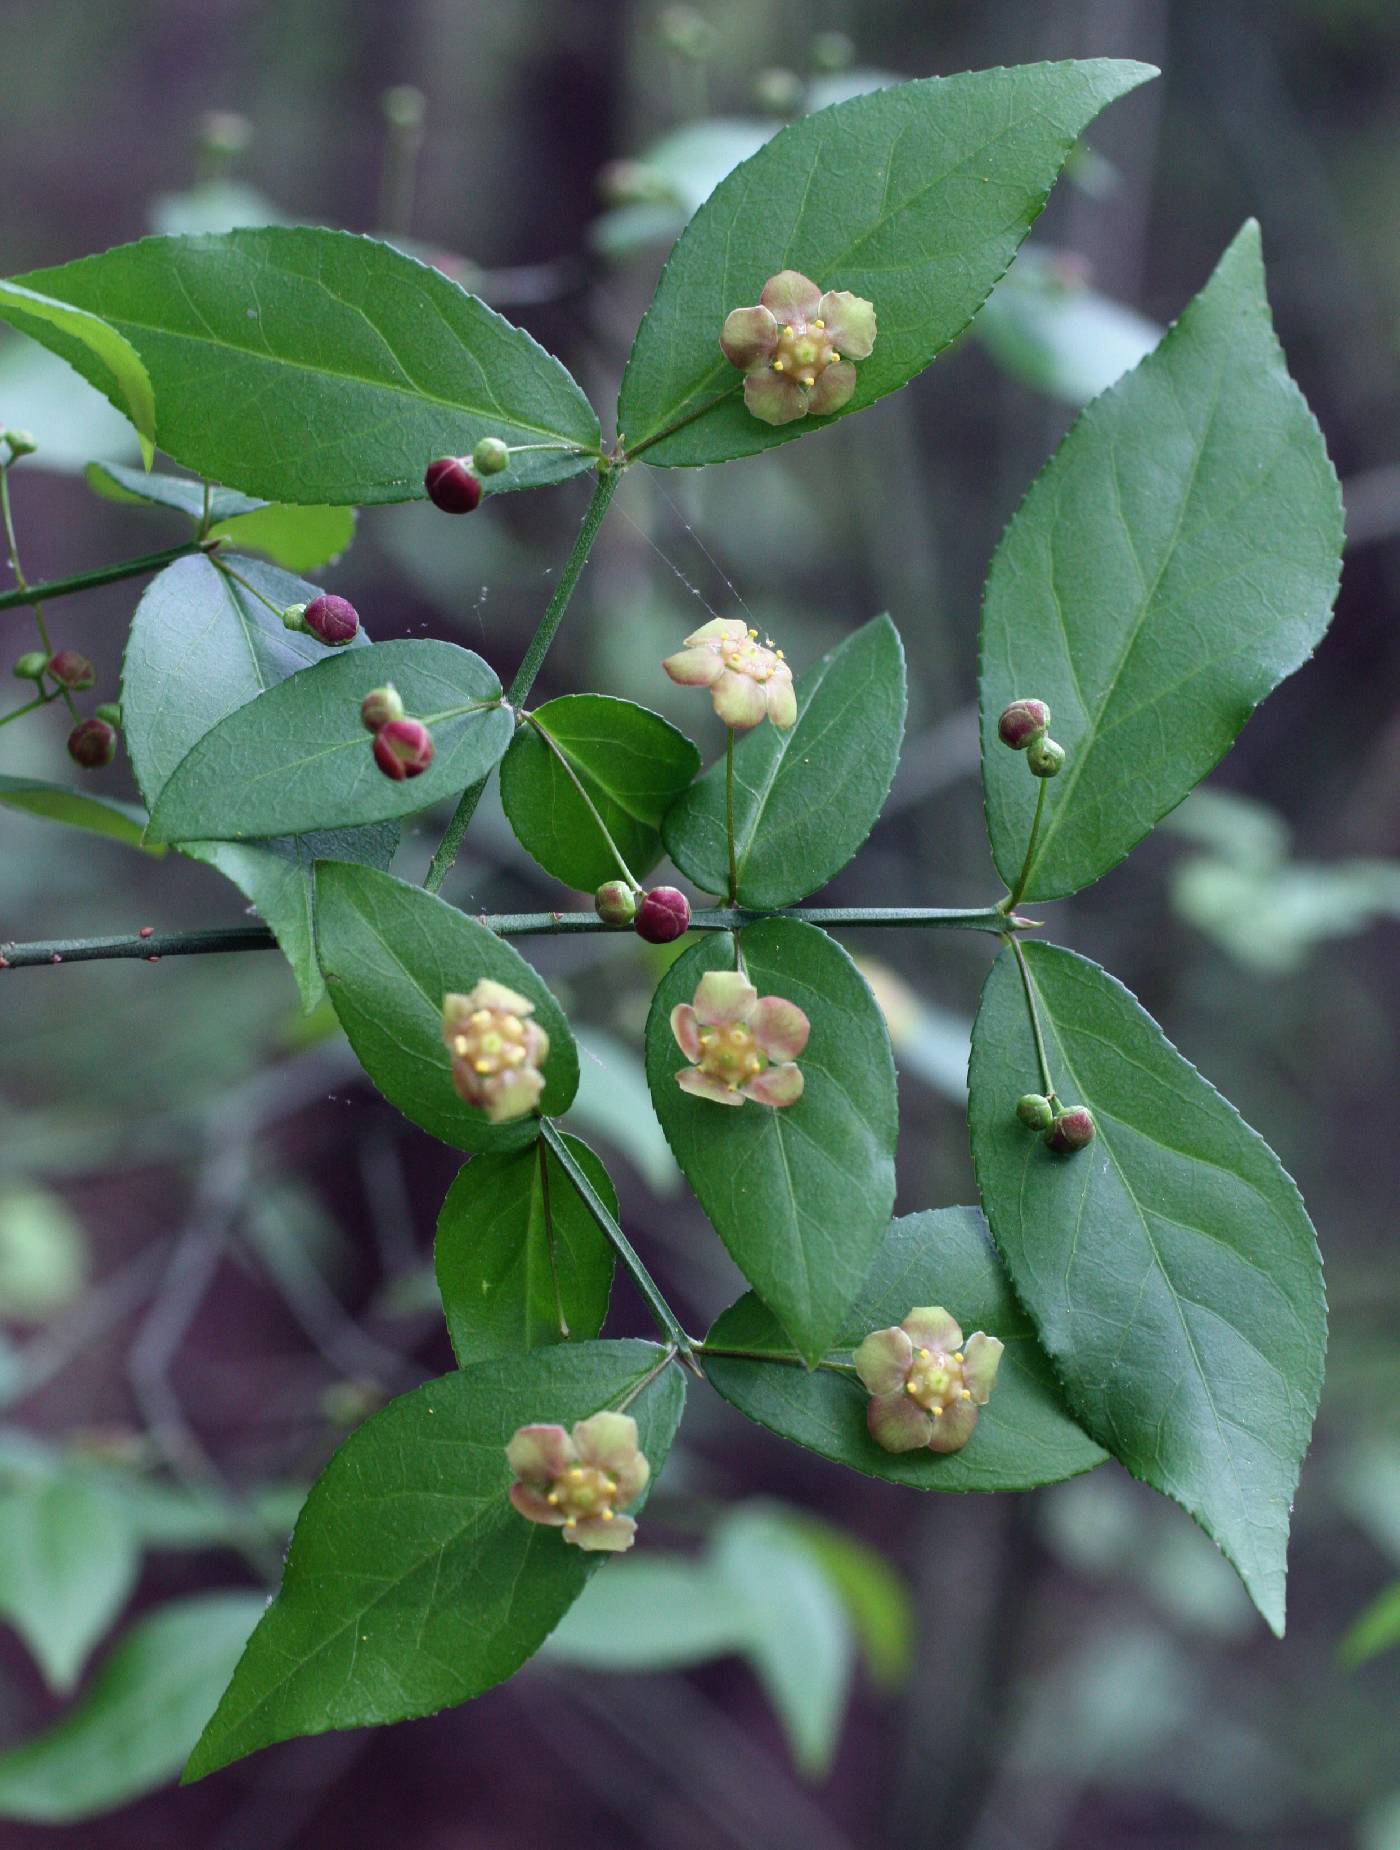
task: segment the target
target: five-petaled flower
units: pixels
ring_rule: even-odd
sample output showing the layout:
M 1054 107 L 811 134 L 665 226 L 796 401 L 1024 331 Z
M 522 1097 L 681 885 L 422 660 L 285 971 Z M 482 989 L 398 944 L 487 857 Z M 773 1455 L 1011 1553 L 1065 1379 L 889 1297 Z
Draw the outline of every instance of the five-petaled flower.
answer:
M 692 1064 L 676 1073 L 678 1085 L 692 1095 L 730 1106 L 741 1106 L 746 1099 L 774 1108 L 792 1105 L 803 1095 L 804 1078 L 795 1062 L 805 1049 L 811 1028 L 807 1016 L 794 1004 L 778 996 L 759 997 L 753 983 L 737 972 L 711 971 L 702 976 L 692 1004 L 682 1003 L 673 1008 L 670 1025 L 681 1049 Z
M 1004 1344 L 978 1331 L 964 1345 L 961 1328 L 943 1307 L 919 1307 L 911 1310 L 900 1325 L 869 1334 L 854 1352 L 855 1369 L 871 1395 L 866 1417 L 872 1438 L 884 1449 L 897 1454 L 925 1447 L 936 1453 L 954 1453 L 967 1443 L 993 1387 Z
M 531 1019 L 533 1003 L 495 980 L 483 978 L 466 994 L 448 993 L 443 1000 L 443 1039 L 450 1052 L 453 1083 L 462 1100 L 484 1111 L 491 1124 L 522 1118 L 536 1107 L 545 1083 L 540 1068 L 550 1049 L 547 1033 Z
M 869 357 L 877 334 L 874 304 L 847 291 L 822 291 L 807 276 L 786 269 L 766 282 L 756 306 L 736 308 L 726 318 L 719 342 L 728 360 L 745 374 L 744 397 L 748 410 L 766 424 L 782 425 L 809 415 L 831 415 L 850 401 L 857 380 L 853 361 Z
M 792 674 L 781 650 L 757 643 L 758 632 L 737 619 L 715 618 L 687 637 L 683 649 L 662 661 L 666 674 L 679 685 L 709 687 L 717 716 L 732 730 L 750 730 L 768 716 L 779 729 L 788 730 L 796 721 L 797 709 Z
M 588 1551 L 622 1552 L 632 1546 L 637 1526 L 634 1519 L 618 1512 L 638 1499 L 650 1478 L 650 1465 L 638 1445 L 638 1427 L 630 1415 L 604 1410 L 574 1424 L 571 1435 L 559 1424 L 526 1425 L 516 1431 L 505 1450 L 516 1480 L 508 1493 L 513 1507 L 528 1520 L 563 1529 L 564 1540 Z

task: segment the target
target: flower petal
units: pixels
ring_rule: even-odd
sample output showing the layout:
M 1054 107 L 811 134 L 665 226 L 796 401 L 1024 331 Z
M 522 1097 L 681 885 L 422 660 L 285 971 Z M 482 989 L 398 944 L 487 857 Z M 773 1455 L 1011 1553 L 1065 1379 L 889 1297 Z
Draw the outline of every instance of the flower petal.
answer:
M 702 1073 L 695 1067 L 688 1067 L 676 1073 L 677 1083 L 684 1092 L 726 1106 L 742 1106 L 744 1099 L 740 1091 L 732 1090 L 717 1079 Z
M 533 1003 L 501 983 L 482 977 L 465 999 L 471 1010 L 486 1008 L 496 1009 L 522 1016 L 533 1013 Z
M 807 1047 L 810 1031 L 810 1022 L 804 1012 L 790 1001 L 775 995 L 758 999 L 749 1019 L 749 1026 L 761 1050 L 773 1061 L 789 1061 L 797 1059 Z
M 863 360 L 872 352 L 876 336 L 876 313 L 873 303 L 848 291 L 828 291 L 820 299 L 819 313 L 833 347 L 844 359 Z
M 696 1011 L 690 1003 L 680 1003 L 671 1012 L 670 1023 L 674 1037 L 687 1059 L 697 1063 L 702 1052 L 699 1034 L 699 1023 Z
M 650 1478 L 650 1466 L 644 1454 L 637 1450 L 625 1461 L 612 1468 L 617 1487 L 617 1503 L 624 1507 L 635 1502 L 645 1488 Z
M 811 414 L 820 416 L 831 415 L 845 406 L 852 397 L 856 382 L 856 368 L 843 360 L 827 366 L 808 395 L 807 409 Z
M 516 1431 L 505 1448 L 507 1460 L 516 1477 L 529 1484 L 549 1484 L 577 1459 L 575 1447 L 566 1430 L 558 1424 L 536 1424 L 522 1427 Z
M 728 640 L 740 640 L 747 636 L 747 625 L 742 619 L 728 619 L 715 617 L 684 639 L 687 648 L 704 643 L 718 643 Z
M 745 376 L 744 401 L 751 414 L 769 425 L 779 426 L 801 418 L 807 414 L 807 392 L 791 379 L 770 369 Z
M 587 1518 L 576 1523 L 574 1527 L 564 1529 L 564 1540 L 589 1552 L 623 1552 L 631 1548 L 635 1539 L 637 1524 L 631 1517 L 618 1515 L 607 1521 L 600 1517 Z
M 702 976 L 695 992 L 694 1003 L 695 1012 L 700 1022 L 708 1026 L 723 1026 L 747 1021 L 757 1004 L 757 990 L 748 979 L 736 971 L 709 971 Z
M 773 1108 L 783 1108 L 796 1103 L 802 1096 L 805 1084 L 804 1077 L 799 1067 L 791 1063 L 780 1063 L 771 1066 L 748 1081 L 742 1088 L 743 1094 L 759 1104 Z
M 549 1038 L 545 1030 L 532 1020 L 526 1022 L 523 1041 L 527 1059 L 531 1066 L 540 1067 L 548 1055 L 550 1046 Z
M 932 1352 L 952 1353 L 962 1346 L 962 1331 L 948 1311 L 941 1307 L 915 1307 L 902 1321 L 901 1325 L 916 1347 L 926 1347 Z
M 693 647 L 688 647 L 664 659 L 661 665 L 673 682 L 685 686 L 710 686 L 723 671 L 724 665 L 718 649 L 701 644 Z
M 736 730 L 747 730 L 759 724 L 766 715 L 767 699 L 763 687 L 750 676 L 725 668 L 713 685 L 711 691 L 715 712 L 726 725 Z
M 941 1417 L 931 1419 L 933 1430 L 927 1442 L 930 1450 L 941 1455 L 959 1451 L 971 1436 L 978 1419 L 978 1406 L 972 1401 L 958 1401 L 948 1408 Z
M 965 1347 L 964 1380 L 973 1397 L 974 1404 L 985 1406 L 995 1381 L 1004 1346 L 1002 1342 L 979 1331 L 970 1338 Z
M 797 716 L 797 704 L 795 691 L 790 673 L 783 675 L 781 671 L 774 674 L 767 684 L 767 710 L 770 721 L 780 730 L 787 730 L 794 724 Z
M 867 1422 L 870 1435 L 881 1448 L 894 1454 L 910 1451 L 929 1445 L 934 1420 L 908 1396 L 902 1393 L 873 1397 L 867 1405 Z
M 518 1513 L 530 1521 L 554 1527 L 563 1527 L 565 1519 L 543 1494 L 518 1481 L 509 1488 L 509 1500 Z
M 632 1416 L 611 1410 L 603 1410 L 574 1424 L 572 1431 L 573 1441 L 580 1457 L 585 1462 L 615 1472 L 621 1464 L 631 1461 L 638 1453 L 638 1428 Z
M 784 270 L 768 280 L 760 294 L 760 303 L 772 313 L 778 323 L 803 330 L 820 312 L 821 292 L 818 285 L 796 270 Z
M 857 1372 L 863 1384 L 874 1395 L 887 1396 L 901 1391 L 906 1383 L 912 1359 L 913 1347 L 907 1334 L 898 1326 L 870 1333 L 855 1350 L 853 1358 Z
M 778 343 L 778 325 L 769 307 L 757 306 L 736 308 L 726 317 L 720 337 L 720 344 L 728 360 L 740 370 L 747 372 L 770 361 Z
M 525 1066 L 510 1074 L 498 1090 L 491 1095 L 485 1107 L 487 1119 L 492 1124 L 508 1122 L 524 1117 L 535 1109 L 544 1086 L 543 1075 L 535 1068 Z

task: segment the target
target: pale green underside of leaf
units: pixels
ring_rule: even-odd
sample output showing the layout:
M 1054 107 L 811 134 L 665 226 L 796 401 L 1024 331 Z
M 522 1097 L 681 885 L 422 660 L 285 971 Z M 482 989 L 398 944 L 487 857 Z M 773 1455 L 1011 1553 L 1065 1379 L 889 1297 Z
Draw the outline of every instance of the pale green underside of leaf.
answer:
M 449 1055 L 441 1037 L 443 995 L 469 991 L 481 977 L 489 977 L 527 996 L 550 1041 L 540 1111 L 554 1117 L 564 1113 L 578 1087 L 578 1054 L 562 1010 L 531 965 L 485 926 L 420 888 L 375 871 L 326 862 L 316 869 L 317 934 L 320 963 L 336 1013 L 368 1075 L 385 1097 L 412 1121 L 455 1148 L 505 1151 L 533 1142 L 539 1131 L 536 1116 L 494 1126 L 457 1096 L 451 1083 Z
M 1321 1268 L 1315 1237 L 1295 1187 L 1268 1146 L 1177 1051 L 1125 989 L 1092 963 L 1057 947 L 1032 942 L 1024 947 L 1038 996 L 1051 1073 L 1063 1101 L 1091 1107 L 1099 1132 L 1089 1149 L 1067 1158 L 1056 1156 L 1015 1117 L 1016 1098 L 1036 1084 L 1036 1059 L 1023 991 L 1012 955 L 1004 951 L 988 978 L 973 1034 L 969 1110 L 973 1157 L 984 1207 L 1020 1298 L 1033 1318 L 1077 1417 L 1132 1473 L 1180 1502 L 1223 1549 L 1273 1630 L 1283 1630 L 1285 1560 L 1290 1507 L 1320 1390 L 1326 1331 Z
M 1011 886 L 1025 855 L 1037 788 L 1023 761 L 996 738 L 998 714 L 1015 697 L 1043 698 L 1052 710 L 1051 732 L 1069 758 L 1051 787 L 1025 894 L 1032 901 L 1071 894 L 1108 872 L 1221 759 L 1257 704 L 1310 654 L 1325 630 L 1337 586 L 1343 534 L 1340 490 L 1315 421 L 1289 376 L 1269 318 L 1258 229 L 1251 223 L 1236 237 L 1209 283 L 1150 356 L 1084 412 L 1029 492 L 1000 544 L 989 575 L 983 614 L 981 676 L 984 799 L 996 865 Z
M 376 240 L 327 229 L 270 227 L 188 237 L 150 238 L 26 277 L 24 283 L 100 317 L 136 348 L 155 386 L 158 444 L 178 463 L 267 500 L 340 505 L 418 499 L 426 464 L 437 456 L 466 454 L 482 436 L 498 435 L 513 445 L 556 443 L 564 447 L 520 453 L 490 485 L 492 492 L 560 480 L 587 468 L 601 445 L 597 418 L 568 372 L 530 337 L 436 270 Z M 69 332 L 9 309 L 23 330 L 61 354 L 111 397 L 111 376 Z
M 681 234 L 636 338 L 622 384 L 617 421 L 626 448 L 661 466 L 705 464 L 762 451 L 835 421 L 814 417 L 776 428 L 755 419 L 742 404 L 742 378 L 718 349 L 720 330 L 730 309 L 755 303 L 767 279 L 785 268 L 797 268 L 824 288 L 849 290 L 875 303 L 879 333 L 872 355 L 861 364 L 847 416 L 903 385 L 941 352 L 972 319 L 1028 232 L 1077 137 L 1105 105 L 1155 74 L 1152 67 L 1125 61 L 1096 60 L 983 71 L 907 83 L 834 105 L 788 126 L 724 179 Z
M 842 1465 L 910 1488 L 961 1492 L 1029 1489 L 1078 1475 L 1103 1462 L 1107 1454 L 1074 1424 L 1028 1317 L 1016 1301 L 979 1209 L 949 1208 L 902 1217 L 891 1224 L 856 1303 L 845 1314 L 828 1359 L 849 1364 L 851 1353 L 869 1332 L 898 1324 L 915 1306 L 942 1305 L 955 1316 L 967 1337 L 979 1328 L 1006 1344 L 995 1386 L 966 1447 L 942 1457 L 925 1450 L 895 1455 L 882 1450 L 869 1435 L 866 1418 L 869 1396 L 858 1378 L 827 1369 L 706 1355 L 705 1371 L 715 1389 L 751 1420 Z M 771 1312 L 751 1293 L 724 1313 L 705 1339 L 723 1347 L 791 1356 L 791 1345 Z
M 445 640 L 417 639 L 340 650 L 231 713 L 194 745 L 171 774 L 152 807 L 149 835 L 156 840 L 255 839 L 390 821 L 453 797 L 491 771 L 510 743 L 515 718 L 500 702 L 500 682 L 482 658 Z M 373 742 L 360 717 L 361 700 L 370 690 L 389 683 L 396 686 L 409 713 L 432 722 L 433 761 L 423 775 L 398 782 L 384 775 L 373 758 Z
M 907 713 L 904 648 L 889 616 L 878 617 L 858 630 L 797 678 L 798 720 L 786 733 L 765 722 L 739 739 L 735 752 L 735 835 L 739 903 L 759 910 L 791 905 L 824 885 L 853 858 L 877 820 L 896 771 Z M 667 814 L 664 832 L 667 848 L 678 866 L 704 891 L 724 895 L 728 885 L 725 764 L 721 757 Z
M 521 1151 L 477 1156 L 460 1171 L 448 1192 L 437 1220 L 435 1271 L 453 1350 L 460 1366 L 526 1352 L 566 1341 L 597 1338 L 606 1316 L 614 1268 L 612 1247 L 553 1155 L 539 1142 Z M 620 1212 L 616 1193 L 601 1160 L 578 1138 L 567 1137 L 567 1145 L 615 1220 Z M 540 1161 L 548 1164 L 548 1218 Z
M 89 1653 L 119 1613 L 133 1588 L 141 1555 L 132 1526 L 118 1500 L 72 1474 L 16 1481 L 0 1492 L 0 1614 L 20 1632 L 51 1688 L 65 1693 L 76 1683 Z
M 17 283 L 0 281 L 0 315 L 44 344 L 64 353 L 134 424 L 147 468 L 154 458 L 155 410 L 151 379 L 138 352 L 121 332 L 100 316 Z
M 688 1064 L 671 1034 L 670 1014 L 677 1002 L 690 1002 L 704 971 L 734 968 L 734 938 L 727 933 L 708 933 L 672 966 L 656 991 L 646 1031 L 647 1076 L 658 1118 L 678 1162 L 731 1255 L 809 1361 L 818 1360 L 834 1339 L 886 1231 L 894 1195 L 894 1149 L 897 1132 L 896 1080 L 887 1031 L 874 999 L 845 951 L 817 928 L 793 921 L 771 920 L 744 929 L 741 940 L 745 965 L 759 995 L 783 996 L 808 1014 L 812 1035 L 800 1062 L 806 1089 L 796 1104 L 776 1110 L 748 1101 L 737 1109 L 683 1093 L 675 1077 Z
M 340 557 L 354 538 L 356 515 L 353 507 L 301 506 L 267 503 L 226 488 L 211 487 L 208 496 L 209 537 L 226 541 L 233 547 L 262 556 L 288 571 L 305 573 Z M 100 497 L 123 504 L 161 508 L 185 514 L 199 525 L 206 519 L 204 483 L 166 474 L 149 474 L 114 463 L 89 462 L 83 472 L 88 485 Z
M 281 1591 L 258 1627 L 185 1771 L 194 1780 L 275 1741 L 428 1714 L 471 1698 L 510 1676 L 539 1648 L 603 1558 L 567 1545 L 558 1530 L 525 1521 L 510 1505 L 505 1445 L 518 1426 L 544 1419 L 568 1425 L 628 1396 L 655 1366 L 663 1352 L 640 1341 L 563 1345 L 527 1356 L 482 1363 L 441 1378 L 394 1401 L 351 1436 L 313 1486 L 294 1534 Z M 685 1392 L 680 1370 L 672 1364 L 628 1406 L 656 1480 L 680 1417 Z
M 536 715 L 582 784 L 632 873 L 642 879 L 661 856 L 661 822 L 670 806 L 693 779 L 700 766 L 699 752 L 684 735 L 660 716 L 629 701 L 596 694 L 565 695 L 536 709 Z M 577 890 L 590 891 L 622 874 L 594 819 L 560 760 L 531 725 L 520 727 L 502 764 L 500 783 L 502 804 L 521 845 L 549 874 Z
M 204 515 L 204 486 L 201 481 L 159 472 L 148 472 L 108 461 L 91 461 L 85 467 L 83 473 L 88 487 L 100 498 L 123 505 L 145 505 L 180 512 L 199 523 Z M 209 509 L 212 520 L 227 520 L 270 504 L 215 485 L 210 491 Z
M 166 852 L 163 846 L 144 842 L 146 819 L 145 812 L 137 805 L 32 778 L 0 775 L 0 805 L 110 838 L 129 846 L 144 847 L 156 857 Z

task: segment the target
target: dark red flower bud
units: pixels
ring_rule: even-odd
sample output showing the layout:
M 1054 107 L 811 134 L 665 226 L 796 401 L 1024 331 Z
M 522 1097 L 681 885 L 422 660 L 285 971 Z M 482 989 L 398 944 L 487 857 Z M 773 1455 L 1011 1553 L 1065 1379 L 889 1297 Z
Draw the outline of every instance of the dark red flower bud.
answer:
M 302 627 L 327 647 L 347 646 L 359 632 L 360 620 L 354 606 L 345 599 L 333 594 L 321 594 L 307 604 L 302 614 Z
M 73 728 L 66 742 L 70 757 L 82 768 L 91 770 L 104 767 L 112 762 L 116 752 L 117 736 L 114 728 L 101 719 L 91 718 L 81 722 Z
M 360 710 L 362 722 L 370 732 L 378 732 L 384 725 L 404 720 L 405 716 L 404 704 L 396 688 L 391 683 L 371 690 L 363 697 Z
M 428 727 L 416 719 L 406 718 L 386 723 L 378 730 L 373 743 L 374 758 L 381 772 L 398 782 L 415 777 L 427 770 L 433 760 L 434 748 Z
M 655 944 L 670 943 L 682 936 L 689 927 L 691 910 L 685 895 L 673 887 L 663 886 L 651 890 L 644 895 L 634 921 L 635 931 L 646 941 Z
M 619 879 L 604 883 L 596 892 L 594 901 L 596 914 L 605 923 L 612 926 L 625 926 L 633 923 L 638 913 L 638 895 L 629 883 Z
M 1044 702 L 1037 699 L 1016 699 L 1005 708 L 998 721 L 998 733 L 1002 742 L 1014 750 L 1023 750 L 1044 733 L 1050 722 L 1050 710 Z
M 1079 1106 L 1059 1112 L 1046 1135 L 1046 1142 L 1051 1150 L 1061 1154 L 1072 1154 L 1087 1147 L 1096 1137 L 1096 1125 L 1092 1114 L 1087 1107 Z
M 424 475 L 424 485 L 429 498 L 441 511 L 453 514 L 465 514 L 476 510 L 482 495 L 482 484 L 464 458 L 442 457 L 430 463 Z
M 88 659 L 75 650 L 65 649 L 57 652 L 48 659 L 47 671 L 54 680 L 71 691 L 85 690 L 93 686 L 96 678 L 95 669 Z

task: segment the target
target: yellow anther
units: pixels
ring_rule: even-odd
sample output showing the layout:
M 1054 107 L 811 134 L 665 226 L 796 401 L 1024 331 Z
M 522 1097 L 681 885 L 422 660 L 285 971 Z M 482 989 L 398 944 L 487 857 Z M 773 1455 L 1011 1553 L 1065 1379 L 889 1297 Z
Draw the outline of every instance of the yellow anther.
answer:
M 784 651 L 780 649 L 775 652 L 777 660 L 781 661 L 785 659 Z
M 912 1397 L 917 1394 L 917 1388 L 915 1383 L 911 1381 L 906 1384 L 906 1393 Z
M 749 628 L 747 631 L 747 636 L 751 639 L 755 639 L 758 634 L 757 628 Z
M 615 1511 L 610 1508 L 605 1508 L 600 1512 L 601 1518 L 604 1522 L 609 1522 L 615 1519 Z
M 489 1075 L 493 1070 L 493 1062 L 487 1058 L 478 1058 L 472 1062 L 473 1070 L 480 1075 Z
M 787 338 L 791 338 L 793 334 L 793 327 L 790 325 L 785 325 L 783 329 L 783 336 Z
M 488 1009 L 478 1009 L 472 1013 L 469 1019 L 469 1024 L 479 1029 L 489 1026 L 492 1021 L 492 1012 Z
M 546 1500 L 550 1505 L 557 1505 L 561 1499 L 558 1491 L 552 1490 L 547 1493 Z
M 944 1413 L 944 1409 L 940 1406 L 935 1406 L 931 1410 L 934 1417 L 939 1418 L 943 1417 Z
M 773 361 L 773 370 L 776 372 L 782 372 L 784 369 L 784 361 L 780 358 Z
M 959 1350 L 953 1355 L 953 1360 L 958 1363 L 963 1363 L 965 1359 L 965 1355 L 963 1351 Z
M 962 1400 L 971 1400 L 972 1396 L 971 1391 L 964 1388 L 960 1392 L 960 1396 Z
M 465 1058 L 469 1051 L 470 1043 L 467 1037 L 459 1034 L 453 1038 L 453 1052 L 460 1058 Z
M 841 356 L 834 349 L 830 354 L 829 358 L 832 363 L 839 362 Z
M 819 330 L 825 328 L 825 323 L 823 319 L 818 318 L 813 321 L 813 327 Z
M 513 1045 L 506 1051 L 506 1058 L 510 1064 L 515 1065 L 524 1062 L 527 1056 L 524 1047 L 520 1045 Z
M 565 1519 L 565 1527 L 569 1529 L 573 1529 L 577 1527 L 577 1517 L 570 1516 Z
M 570 1469 L 569 1476 L 572 1481 L 578 1482 L 582 1480 L 584 1476 L 583 1467 L 576 1466 Z
M 800 382 L 804 387 L 811 388 L 815 383 L 815 377 L 812 373 L 802 377 Z
M 505 1015 L 502 1025 L 505 1034 L 516 1035 L 522 1031 L 522 1025 L 519 1018 L 513 1014 Z

